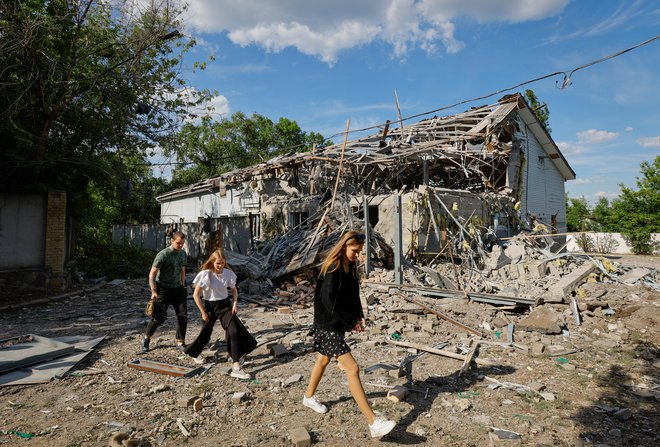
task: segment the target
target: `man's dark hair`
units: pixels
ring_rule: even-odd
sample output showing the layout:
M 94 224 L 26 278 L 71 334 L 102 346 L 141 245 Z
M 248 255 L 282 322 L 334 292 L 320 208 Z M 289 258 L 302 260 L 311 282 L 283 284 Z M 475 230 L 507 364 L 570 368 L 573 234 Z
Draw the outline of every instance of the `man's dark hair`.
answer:
M 175 231 L 172 235 L 172 239 L 180 238 L 181 239 L 185 239 L 186 237 L 186 236 L 183 232 L 179 231 Z

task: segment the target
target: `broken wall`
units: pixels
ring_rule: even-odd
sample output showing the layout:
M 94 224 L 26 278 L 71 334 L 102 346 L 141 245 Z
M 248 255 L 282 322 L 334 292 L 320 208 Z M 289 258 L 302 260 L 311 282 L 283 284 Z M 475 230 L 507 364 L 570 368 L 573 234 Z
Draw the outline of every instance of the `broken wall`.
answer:
M 456 229 L 452 219 L 448 217 L 448 209 L 455 218 L 482 228 L 493 227 L 493 218 L 492 207 L 482 196 L 465 191 L 452 191 L 423 187 L 418 190 L 402 194 L 402 239 L 405 254 L 436 254 L 441 251 L 447 236 L 442 233 L 448 229 Z M 377 196 L 371 201 L 370 205 L 378 204 L 379 222 L 374 228 L 384 239 L 390 245 L 394 246 L 395 230 L 395 217 L 396 195 Z M 429 202 L 433 212 L 433 217 L 429 211 Z M 442 201 L 446 209 L 439 204 L 438 200 Z

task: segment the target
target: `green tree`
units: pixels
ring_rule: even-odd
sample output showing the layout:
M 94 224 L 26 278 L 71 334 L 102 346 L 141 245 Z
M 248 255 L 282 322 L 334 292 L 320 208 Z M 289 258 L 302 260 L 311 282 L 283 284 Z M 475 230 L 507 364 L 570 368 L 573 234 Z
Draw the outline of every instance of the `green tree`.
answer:
M 612 210 L 609 202 L 607 198 L 601 197 L 597 202 L 592 212 L 593 221 L 597 223 L 600 231 L 613 232 L 617 232 L 616 223 L 612 217 Z
M 210 92 L 189 89 L 179 71 L 183 54 L 195 43 L 179 33 L 181 7 L 176 0 L 164 0 L 160 2 L 117 2 L 109 0 L 0 0 L 0 140 L 2 144 L 3 162 L 0 166 L 0 191 L 39 193 L 52 189 L 67 190 L 70 208 L 85 234 L 94 234 L 94 229 L 85 230 L 87 225 L 104 225 L 98 229 L 109 235 L 109 220 L 127 221 L 152 215 L 146 201 L 160 186 L 150 181 L 145 155 L 150 148 L 162 145 L 194 107 L 208 99 Z M 94 223 L 100 208 L 109 219 Z M 125 200 L 131 190 L 131 201 Z
M 313 144 L 322 145 L 324 140 L 320 134 L 312 132 L 308 133 L 302 131 L 296 122 L 282 117 L 275 123 L 267 117 L 255 113 L 249 117 L 241 112 L 236 112 L 229 118 L 216 121 L 206 116 L 198 123 L 186 123 L 171 144 L 164 149 L 169 156 L 175 154 L 177 161 L 184 167 L 174 170 L 171 187 L 179 187 L 212 177 L 231 170 L 257 164 L 284 153 L 309 150 Z
M 660 155 L 651 163 L 645 161 L 640 164 L 641 177 L 637 177 L 637 191 L 620 184 L 621 192 L 619 197 L 612 202 L 612 220 L 616 222 L 621 232 L 629 241 L 635 253 L 644 254 L 652 253 L 656 247 L 651 238 L 651 233 L 660 233 Z
M 590 211 L 587 200 L 583 197 L 575 199 L 576 198 L 570 198 L 566 194 L 566 210 L 567 228 L 569 232 L 578 232 L 587 231 L 591 229 Z
M 544 126 L 548 133 L 552 133 L 552 129 L 550 127 L 549 120 L 550 112 L 548 107 L 546 103 L 541 103 L 534 91 L 530 89 L 525 89 L 524 95 L 529 102 L 531 107 L 540 123 Z

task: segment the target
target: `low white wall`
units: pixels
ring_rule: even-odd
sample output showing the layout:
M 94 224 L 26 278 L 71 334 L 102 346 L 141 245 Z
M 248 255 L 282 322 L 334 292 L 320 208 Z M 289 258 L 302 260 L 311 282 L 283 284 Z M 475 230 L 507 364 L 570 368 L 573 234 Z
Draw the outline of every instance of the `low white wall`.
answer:
M 605 246 L 612 247 L 607 253 L 616 254 L 633 254 L 631 248 L 624 238 L 620 233 L 606 233 L 587 232 L 583 233 L 572 233 L 567 235 L 567 240 L 568 244 L 566 248 L 569 251 L 582 251 L 582 248 L 577 243 L 576 238 L 583 234 L 589 237 L 596 246 L 605 247 Z M 660 244 L 660 233 L 654 233 L 651 238 L 655 243 Z M 656 254 L 660 254 L 657 251 Z

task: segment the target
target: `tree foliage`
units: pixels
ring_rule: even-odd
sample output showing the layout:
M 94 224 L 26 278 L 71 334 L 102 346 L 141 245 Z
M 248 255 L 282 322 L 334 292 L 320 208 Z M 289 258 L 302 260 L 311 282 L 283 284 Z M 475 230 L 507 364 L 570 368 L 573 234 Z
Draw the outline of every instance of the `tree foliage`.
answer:
M 576 232 L 589 231 L 591 225 L 590 216 L 591 214 L 587 200 L 583 197 L 577 198 L 570 198 L 566 194 L 566 210 L 567 228 L 569 232 Z
M 183 118 L 191 116 L 190 111 L 209 97 L 210 92 L 190 90 L 179 73 L 182 55 L 195 44 L 179 32 L 181 7 L 176 0 L 145 2 L 114 0 L 0 0 L 0 137 L 3 159 L 0 169 L 0 192 L 41 193 L 51 190 L 67 190 L 71 212 L 82 240 L 109 240 L 110 224 L 152 220 L 158 216 L 157 204 L 151 199 L 163 189 L 163 181 L 153 180 L 146 158 L 147 151 L 160 145 L 177 130 Z
M 643 161 L 640 166 L 641 175 L 637 179 L 637 191 L 620 184 L 621 191 L 620 195 L 610 203 L 606 198 L 600 198 L 592 210 L 584 197 L 577 199 L 566 197 L 567 204 L 566 209 L 568 230 L 572 232 L 593 231 L 620 232 L 629 242 L 634 253 L 647 254 L 651 253 L 657 248 L 650 237 L 654 233 L 660 233 L 660 156 L 657 156 L 653 162 Z
M 628 238 L 635 253 L 652 253 L 655 247 L 651 238 L 651 233 L 660 233 L 660 155 L 651 163 L 645 161 L 640 164 L 641 177 L 637 177 L 637 190 L 630 189 L 621 183 L 621 195 L 613 201 L 611 207 L 612 211 L 611 216 L 612 220 L 617 223 L 621 233 Z
M 176 156 L 177 161 L 182 167 L 174 171 L 172 186 L 181 186 L 216 176 L 224 172 L 260 163 L 278 155 L 290 152 L 309 150 L 313 144 L 322 145 L 325 139 L 318 133 L 302 131 L 296 122 L 285 118 L 280 118 L 277 122 L 258 114 L 247 116 L 241 112 L 235 112 L 230 118 L 217 121 L 205 116 L 199 123 L 186 123 L 178 134 L 172 145 L 166 147 L 166 154 Z
M 0 122 L 4 162 L 0 167 L 0 189 L 25 191 L 25 184 L 36 192 L 57 188 L 69 191 L 86 191 L 87 182 L 100 176 L 114 182 L 115 172 L 106 170 L 108 161 L 99 159 L 107 155 L 118 160 L 140 156 L 175 130 L 180 116 L 185 115 L 191 106 L 205 99 L 206 92 L 181 95 L 185 85 L 178 72 L 182 54 L 192 45 L 178 31 L 180 10 L 171 2 L 152 3 L 143 9 L 137 9 L 138 2 L 117 3 L 102 0 L 3 0 L 0 7 Z
M 540 123 L 544 126 L 548 133 L 552 132 L 549 121 L 550 112 L 548 107 L 546 103 L 541 103 L 534 91 L 530 89 L 526 89 L 524 93 L 525 96 L 529 102 L 531 107 Z

